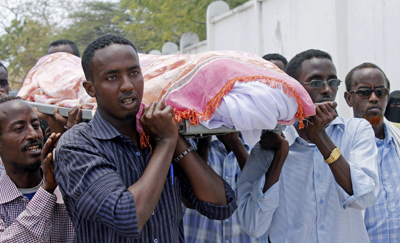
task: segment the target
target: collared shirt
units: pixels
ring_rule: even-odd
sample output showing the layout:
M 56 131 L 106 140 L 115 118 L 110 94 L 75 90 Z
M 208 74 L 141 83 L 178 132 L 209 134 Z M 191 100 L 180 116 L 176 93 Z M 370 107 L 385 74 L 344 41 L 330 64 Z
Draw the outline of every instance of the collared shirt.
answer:
M 378 168 L 380 179 L 380 189 L 377 198 L 365 212 L 365 223 L 370 240 L 371 243 L 396 243 L 400 241 L 400 159 L 397 151 L 399 148 L 396 144 L 393 137 L 385 125 L 384 124 L 385 139 L 381 140 L 382 139 L 375 138 L 378 149 Z
M 234 212 L 231 217 L 225 220 L 212 220 L 200 214 L 195 210 L 186 208 L 183 218 L 185 237 L 185 243 L 234 243 L 259 242 L 256 238 L 251 237 L 245 233 L 243 229 L 241 229 L 237 211 Z M 208 165 L 230 185 L 235 192 L 237 179 L 241 172 L 238 162 L 233 152 L 228 153 L 223 143 L 214 137 L 209 151 Z M 196 141 L 195 139 L 189 141 L 197 150 Z M 249 150 L 248 144 L 243 144 L 248 152 Z
M 349 196 L 336 181 L 329 166 L 324 161 L 323 157 L 315 144 L 307 142 L 299 136 L 294 126 L 287 127 L 284 133 L 289 143 L 289 152 L 278 181 L 264 193 L 262 192 L 265 182 L 265 176 L 273 157 L 273 152 L 264 150 L 257 144 L 252 150 L 246 165 L 238 181 L 239 217 L 244 228 L 251 236 L 260 237 L 260 241 L 267 242 L 268 234 L 272 243 L 291 242 L 338 242 L 369 242 L 363 219 L 361 210 L 369 206 L 376 197 L 379 190 L 378 172 L 376 163 L 377 155 L 377 150 L 374 140 L 374 133 L 370 124 L 364 119 L 346 119 L 338 117 L 325 128 L 328 135 L 336 146 L 341 150 L 343 156 L 349 163 L 353 194 Z
M 36 242 L 74 242 L 75 233 L 64 204 L 62 198 L 60 191 L 57 187 L 52 195 L 41 187 L 39 188 L 34 197 L 30 200 L 21 193 L 13 182 L 5 172 L 0 177 L 0 242 L 27 242 L 31 243 Z
M 132 195 L 127 189 L 142 177 L 151 156 L 148 149 L 142 150 L 134 145 L 129 137 L 121 135 L 116 129 L 97 112 L 91 122 L 78 124 L 63 134 L 57 146 L 55 171 L 57 180 L 76 231 L 78 242 L 116 242 L 120 243 L 129 242 L 169 242 L 173 243 L 184 242 L 184 237 L 181 206 L 182 196 L 191 202 L 200 212 L 208 217 L 221 220 L 229 217 L 236 208 L 234 191 L 224 182 L 228 205 L 224 207 L 214 205 L 198 200 L 195 196 L 189 181 L 178 165 L 174 163 L 174 186 L 168 173 L 164 188 L 153 214 L 139 232 L 138 227 L 135 200 Z

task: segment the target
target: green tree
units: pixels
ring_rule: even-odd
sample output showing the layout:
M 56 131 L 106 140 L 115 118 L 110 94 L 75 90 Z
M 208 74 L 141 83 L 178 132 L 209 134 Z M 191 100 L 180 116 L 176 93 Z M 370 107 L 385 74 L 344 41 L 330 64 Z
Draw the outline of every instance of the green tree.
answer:
M 181 35 L 186 32 L 191 31 L 197 33 L 202 41 L 206 38 L 206 12 L 208 5 L 214 0 L 165 0 L 161 1 L 157 0 L 121 0 L 121 8 L 128 9 L 133 17 L 133 21 L 127 23 L 119 20 L 117 16 L 113 20 L 119 22 L 120 27 L 127 32 L 136 34 L 135 44 L 139 49 L 147 52 L 153 49 L 161 49 L 162 45 L 167 41 L 171 41 L 179 44 Z M 231 8 L 238 6 L 249 0 L 225 0 Z
M 48 45 L 45 37 L 50 34 L 52 30 L 52 26 L 47 24 L 43 24 L 36 20 L 27 19 L 21 20 L 17 20 L 13 19 L 11 25 L 11 26 L 5 28 L 6 34 L 2 35 L 0 39 L 0 59 L 9 63 L 8 69 L 10 78 L 11 87 L 20 86 L 24 78 L 32 66 L 34 66 L 38 59 L 46 53 Z
M 91 1 L 89 2 L 83 2 L 77 10 L 70 13 L 68 17 L 71 23 L 66 27 L 58 30 L 57 38 L 64 38 L 69 39 L 75 42 L 79 48 L 81 53 L 82 53 L 84 49 L 91 41 L 100 36 L 106 34 L 112 34 L 121 35 L 129 39 L 132 37 L 129 33 L 124 32 L 113 19 L 116 17 L 125 23 L 130 23 L 132 17 L 119 7 L 119 3 L 98 1 Z

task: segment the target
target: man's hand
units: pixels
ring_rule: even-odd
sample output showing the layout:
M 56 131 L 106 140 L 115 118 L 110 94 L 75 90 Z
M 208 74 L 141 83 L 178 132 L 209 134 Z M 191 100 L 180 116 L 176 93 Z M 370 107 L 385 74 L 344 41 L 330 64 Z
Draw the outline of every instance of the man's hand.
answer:
M 234 149 L 237 145 L 242 144 L 242 142 L 239 136 L 239 132 L 233 132 L 226 134 L 217 136 L 218 140 L 222 142 L 225 146 L 228 151 L 230 151 Z
M 288 151 L 288 147 L 289 147 L 288 143 L 283 134 L 279 135 L 276 133 L 272 131 L 266 131 L 261 135 L 260 144 L 261 148 L 265 150 L 271 150 L 276 151 L 280 149 L 283 149 L 284 151 Z
M 140 122 L 143 127 L 144 132 L 152 138 L 155 142 L 159 142 L 163 140 L 170 139 L 172 138 L 176 141 L 178 137 L 178 129 L 176 124 L 173 118 L 174 114 L 173 108 L 171 106 L 167 106 L 161 101 L 153 102 L 149 107 L 144 109 L 143 113 L 140 118 Z
M 82 111 L 80 106 L 75 106 L 68 111 L 68 118 L 66 118 L 60 115 L 58 111 L 58 108 L 55 108 L 55 110 L 53 114 L 54 119 L 60 124 L 64 126 L 62 127 L 66 130 L 67 130 L 71 128 L 75 125 L 81 123 L 82 119 Z
M 242 141 L 239 136 L 239 132 L 233 132 L 223 135 L 217 136 L 218 139 L 223 143 L 225 147 L 228 152 L 232 151 L 237 159 L 241 171 L 244 167 L 248 158 L 248 152 L 242 142 Z
M 337 116 L 335 109 L 337 107 L 337 103 L 335 102 L 325 102 L 323 103 L 315 103 L 316 109 L 316 115 L 315 115 L 311 118 L 310 123 L 307 127 L 307 130 L 312 137 L 315 135 L 319 134 L 323 131 L 325 131 L 325 127 L 334 120 Z
M 44 182 L 42 186 L 47 192 L 52 193 L 53 193 L 57 185 L 54 174 L 54 167 L 53 150 L 55 147 L 58 141 L 61 136 L 61 133 L 52 133 L 43 146 L 41 155 L 43 174 L 43 180 Z

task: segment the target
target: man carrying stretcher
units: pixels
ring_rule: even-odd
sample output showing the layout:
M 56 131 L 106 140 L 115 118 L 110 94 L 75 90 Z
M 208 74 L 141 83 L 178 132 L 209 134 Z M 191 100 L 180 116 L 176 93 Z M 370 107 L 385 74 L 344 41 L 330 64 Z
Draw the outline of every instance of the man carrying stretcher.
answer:
M 182 197 L 188 200 L 200 212 L 210 218 L 222 220 L 228 218 L 236 208 L 234 192 L 200 157 L 178 132 L 177 127 L 173 119 L 174 113 L 172 108 L 160 102 L 154 103 L 143 109 L 141 103 L 143 92 L 143 78 L 136 49 L 127 39 L 113 35 L 106 35 L 94 40 L 86 49 L 82 57 L 82 65 L 87 81 L 83 82 L 87 93 L 96 99 L 98 107 L 92 122 L 78 124 L 66 132 L 59 141 L 56 152 L 56 178 L 75 229 L 78 242 L 184 242 L 181 205 Z M 140 124 L 151 140 L 152 149 L 140 149 Z

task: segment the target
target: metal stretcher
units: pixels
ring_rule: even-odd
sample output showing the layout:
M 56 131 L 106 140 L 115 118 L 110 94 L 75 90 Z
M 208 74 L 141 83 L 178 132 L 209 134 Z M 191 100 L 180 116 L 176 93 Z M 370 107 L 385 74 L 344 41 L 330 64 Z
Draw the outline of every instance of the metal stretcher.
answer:
M 209 129 L 200 124 L 196 126 L 190 124 L 189 120 L 183 120 L 182 123 L 177 124 L 179 133 L 186 137 L 201 137 L 205 136 L 225 134 L 236 131 L 235 129 L 224 126 L 214 129 Z M 30 105 L 37 108 L 40 113 L 52 115 L 56 107 L 58 107 L 59 114 L 64 117 L 68 117 L 68 111 L 72 108 L 60 107 L 53 105 L 45 104 L 27 101 Z M 86 109 L 82 109 L 82 121 L 90 121 L 92 118 L 92 110 Z

